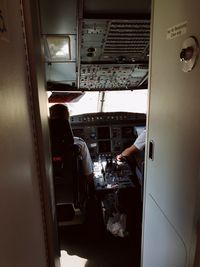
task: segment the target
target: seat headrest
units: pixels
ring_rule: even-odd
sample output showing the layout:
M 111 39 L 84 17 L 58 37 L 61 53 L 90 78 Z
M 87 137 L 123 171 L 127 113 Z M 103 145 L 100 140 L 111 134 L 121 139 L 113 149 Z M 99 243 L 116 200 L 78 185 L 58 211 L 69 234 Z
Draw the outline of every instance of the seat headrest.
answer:
M 72 130 L 68 120 L 62 119 L 50 119 L 49 122 L 50 129 L 51 141 L 52 143 L 56 142 L 57 143 L 62 142 L 64 146 L 65 145 L 69 145 L 69 146 L 73 144 L 74 142 Z

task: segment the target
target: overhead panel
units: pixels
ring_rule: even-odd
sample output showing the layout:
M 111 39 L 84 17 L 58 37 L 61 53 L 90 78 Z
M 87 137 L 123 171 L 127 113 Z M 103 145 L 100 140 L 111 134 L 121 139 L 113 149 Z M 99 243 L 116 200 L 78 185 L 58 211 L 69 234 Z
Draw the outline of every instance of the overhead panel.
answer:
M 94 90 L 95 89 L 104 89 L 108 90 L 117 89 L 134 89 L 139 88 L 147 76 L 148 74 L 148 59 L 149 49 L 150 27 L 150 20 L 128 20 L 88 19 L 84 19 L 81 21 L 80 50 L 80 72 L 79 87 L 82 89 Z
M 103 58 L 106 59 L 119 60 L 118 56 L 125 57 L 124 60 L 129 61 L 143 60 L 147 60 L 147 56 L 149 43 L 150 29 L 150 24 L 149 20 L 137 20 L 135 21 L 112 21 L 110 22 L 108 31 L 104 45 L 103 50 Z
M 46 73 L 46 78 L 49 83 L 56 84 L 65 84 L 72 90 L 111 90 L 140 89 L 147 88 L 148 64 L 150 25 L 150 0 L 122 0 L 124 1 L 106 0 L 60 0 L 56 2 L 44 0 L 40 0 L 41 24 L 41 32 L 44 42 L 44 58 Z M 66 45 L 53 44 L 48 42 L 48 38 L 55 40 L 66 38 L 70 50 L 66 53 Z
M 96 89 L 114 89 L 130 89 L 137 88 L 140 84 L 142 80 L 148 73 L 148 64 L 82 64 L 80 74 L 81 79 L 80 80 L 80 88 L 91 90 Z
M 150 33 L 150 20 L 108 20 L 104 20 L 84 19 L 82 22 L 81 45 L 80 53 L 82 62 L 92 62 L 99 61 L 103 62 L 124 61 L 128 62 L 143 61 L 148 61 L 148 53 Z
M 103 46 L 107 33 L 109 25 L 109 21 L 107 20 L 102 20 L 84 19 L 82 22 L 81 43 L 80 54 L 81 62 L 87 62 L 91 63 L 92 62 L 101 60 L 103 52 Z

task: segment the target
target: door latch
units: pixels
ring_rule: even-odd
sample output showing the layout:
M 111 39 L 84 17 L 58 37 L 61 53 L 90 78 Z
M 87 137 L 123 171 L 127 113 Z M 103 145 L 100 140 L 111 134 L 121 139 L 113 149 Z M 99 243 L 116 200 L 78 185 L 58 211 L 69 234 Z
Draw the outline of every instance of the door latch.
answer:
M 153 160 L 154 156 L 154 143 L 152 139 L 149 143 L 149 159 Z

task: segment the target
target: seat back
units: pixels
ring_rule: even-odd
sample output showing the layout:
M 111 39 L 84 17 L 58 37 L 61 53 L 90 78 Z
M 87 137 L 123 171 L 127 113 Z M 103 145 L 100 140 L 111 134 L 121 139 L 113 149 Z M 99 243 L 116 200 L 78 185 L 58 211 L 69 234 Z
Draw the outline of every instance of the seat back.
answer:
M 51 145 L 52 158 L 53 172 L 55 193 L 55 197 L 56 201 L 57 209 L 64 210 L 65 216 L 65 220 L 72 220 L 75 215 L 74 209 L 79 209 L 81 205 L 80 192 L 80 178 L 81 180 L 79 169 L 79 148 L 74 142 L 72 131 L 70 125 L 68 121 L 63 119 L 50 119 L 49 124 L 50 129 Z

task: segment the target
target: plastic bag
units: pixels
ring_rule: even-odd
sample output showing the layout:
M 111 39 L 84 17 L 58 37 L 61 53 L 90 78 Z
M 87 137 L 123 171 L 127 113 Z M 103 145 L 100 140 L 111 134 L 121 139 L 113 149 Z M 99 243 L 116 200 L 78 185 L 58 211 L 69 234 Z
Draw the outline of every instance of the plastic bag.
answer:
M 126 230 L 126 225 L 127 215 L 123 213 L 124 214 L 116 213 L 114 214 L 108 218 L 107 225 L 107 230 L 111 232 L 114 236 L 124 237 L 128 235 L 128 232 Z

